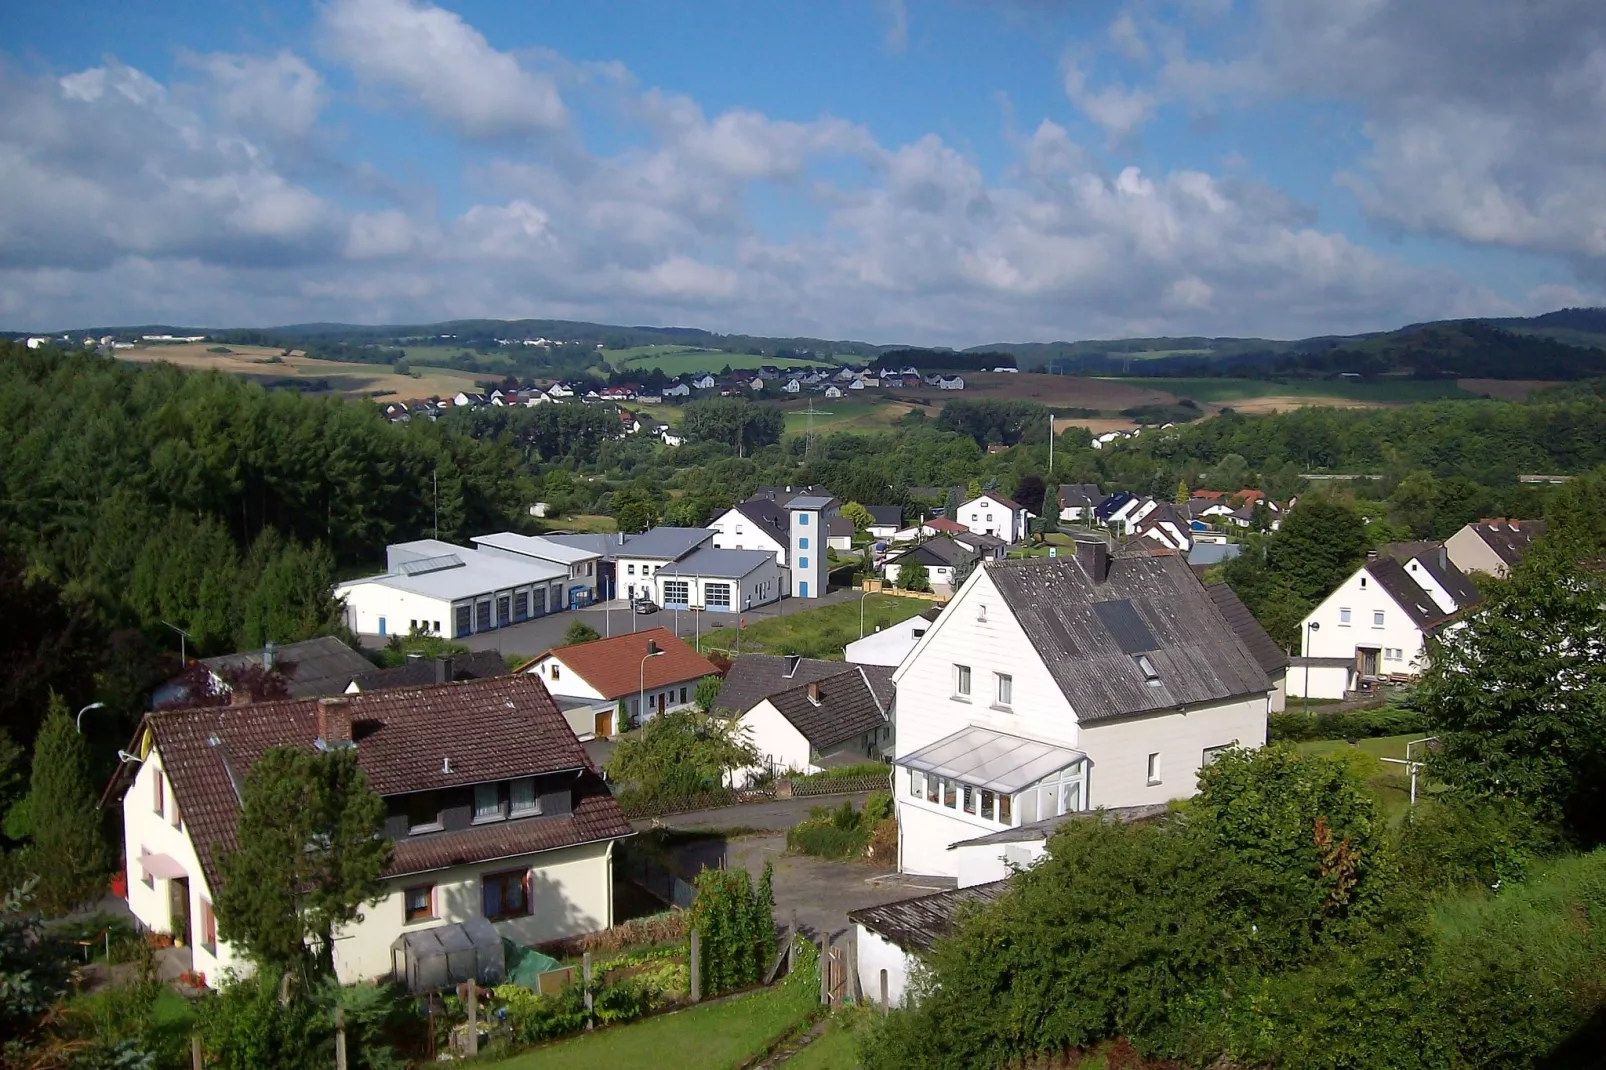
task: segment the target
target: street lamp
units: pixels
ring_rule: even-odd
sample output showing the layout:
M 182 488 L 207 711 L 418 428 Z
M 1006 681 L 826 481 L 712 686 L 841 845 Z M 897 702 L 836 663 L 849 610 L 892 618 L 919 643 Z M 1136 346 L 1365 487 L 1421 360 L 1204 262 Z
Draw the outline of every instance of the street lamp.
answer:
M 871 592 L 867 590 L 861 595 L 860 616 L 860 625 L 859 638 L 862 639 L 865 634 L 865 602 Z
M 639 668 L 637 722 L 641 722 L 645 708 L 644 672 L 645 668 L 645 662 L 651 658 L 663 655 L 665 651 L 659 648 L 655 640 L 649 639 L 647 646 L 647 652 L 641 660 Z
M 181 638 L 181 666 L 187 669 L 187 651 L 186 640 L 193 638 L 186 630 L 164 620 L 159 622 L 178 633 Z
M 1305 644 L 1305 685 L 1303 690 L 1302 703 L 1304 712 L 1308 713 L 1309 695 L 1310 656 L 1312 634 L 1319 629 L 1319 622 L 1312 621 L 1307 624 L 1307 632 Z
M 81 720 L 84 714 L 91 710 L 105 708 L 105 703 L 97 701 L 82 708 L 78 713 L 75 719 L 75 729 L 81 735 Z

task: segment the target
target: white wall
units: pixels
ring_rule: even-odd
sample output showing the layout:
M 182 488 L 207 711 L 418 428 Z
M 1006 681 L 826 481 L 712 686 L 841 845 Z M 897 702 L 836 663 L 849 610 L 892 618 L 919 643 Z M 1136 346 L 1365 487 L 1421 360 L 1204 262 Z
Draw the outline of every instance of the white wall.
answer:
M 1350 688 L 1353 672 L 1353 667 L 1310 666 L 1290 666 L 1287 672 L 1287 695 L 1298 698 L 1302 697 L 1332 699 L 1342 699 Z
M 1013 867 L 1029 868 L 1047 855 L 1046 838 L 1003 844 L 974 845 L 955 848 L 950 852 L 956 859 L 958 887 L 963 888 L 1005 879 L 1013 873 Z
M 1248 699 L 1191 708 L 1186 712 L 1155 714 L 1081 726 L 1082 750 L 1089 756 L 1088 799 L 1089 808 L 1134 806 L 1190 797 L 1197 791 L 1197 773 L 1204 763 L 1205 749 L 1235 744 L 1252 749 L 1265 746 L 1269 702 L 1263 695 Z M 1160 782 L 1151 785 L 1147 778 L 1149 753 L 1160 753 Z
M 1385 651 L 1395 648 L 1403 652 L 1400 657 L 1391 659 L 1379 654 L 1378 673 L 1418 673 L 1423 668 L 1423 635 L 1410 618 L 1362 567 L 1307 616 L 1300 627 L 1305 656 L 1356 658 L 1358 647 L 1374 647 Z M 1373 623 L 1376 610 L 1385 614 L 1381 628 Z M 1344 608 L 1350 609 L 1350 620 L 1345 624 L 1342 619 Z M 1313 631 L 1309 626 L 1312 621 L 1320 625 Z
M 918 959 L 862 925 L 856 924 L 855 941 L 860 990 L 867 1004 L 878 1006 L 881 998 L 880 972 L 886 970 L 888 983 L 887 998 L 892 1007 L 902 1005 L 908 986 L 909 978 Z
M 947 850 L 952 844 L 1002 830 L 1008 826 L 965 813 L 962 809 L 950 809 L 908 796 L 908 771 L 900 768 L 894 774 L 896 809 L 899 831 L 899 871 L 910 874 L 958 877 L 958 852 Z
M 919 637 L 933 625 L 919 615 L 871 633 L 846 645 L 844 652 L 846 661 L 851 663 L 897 667 L 912 650 Z
M 411 620 L 418 619 L 422 630 L 427 620 L 430 632 L 449 637 L 453 635 L 452 603 L 395 588 L 382 583 L 357 581 L 335 587 L 335 598 L 345 600 L 347 626 L 355 633 L 370 635 L 381 634 L 380 619 L 385 619 L 384 635 L 408 635 Z
M 766 560 L 762 565 L 741 578 L 697 576 L 689 573 L 676 574 L 668 572 L 654 575 L 651 595 L 660 606 L 669 604 L 664 595 L 663 584 L 683 580 L 689 584 L 690 605 L 703 607 L 710 612 L 724 612 L 735 613 L 744 607 L 749 608 L 773 603 L 790 594 L 790 571 Z M 711 607 L 708 601 L 708 586 L 726 584 L 730 590 L 730 605 L 729 609 Z
M 806 738 L 766 699 L 742 716 L 739 725 L 768 767 L 771 762 L 784 772 L 809 773 L 819 771 L 819 767 L 811 763 L 811 748 Z M 739 786 L 744 786 L 761 770 L 753 769 L 740 771 L 736 774 Z
M 1024 535 L 1020 530 L 1020 514 L 985 496 L 962 504 L 956 511 L 958 515 L 954 519 L 973 533 L 994 535 L 1009 542 L 1019 541 Z
M 784 568 L 787 563 L 787 530 L 768 530 L 757 524 L 735 509 L 730 509 L 713 521 L 709 526 L 714 532 L 713 547 L 723 549 L 751 549 L 771 551 L 775 554 L 776 563 Z
M 542 658 L 524 671 L 538 675 L 551 693 L 568 698 L 598 700 L 599 705 L 608 702 L 623 702 L 628 713 L 636 713 L 642 694 L 637 690 L 609 699 L 563 662 L 560 650 Z M 646 688 L 645 697 L 649 712 L 656 712 L 661 698 L 666 712 L 694 704 L 696 686 L 700 677 L 667 685 Z M 616 712 L 614 732 L 625 730 Z M 685 692 L 685 699 L 681 699 L 682 688 Z
M 928 581 L 934 585 L 938 584 L 951 585 L 953 576 L 953 569 L 949 566 L 927 565 Z M 903 566 L 895 563 L 886 565 L 884 572 L 887 582 L 897 584 Z
M 1508 569 L 1503 559 L 1495 553 L 1470 523 L 1452 535 L 1444 544 L 1450 562 L 1464 573 L 1481 572 L 1498 577 L 1504 576 Z

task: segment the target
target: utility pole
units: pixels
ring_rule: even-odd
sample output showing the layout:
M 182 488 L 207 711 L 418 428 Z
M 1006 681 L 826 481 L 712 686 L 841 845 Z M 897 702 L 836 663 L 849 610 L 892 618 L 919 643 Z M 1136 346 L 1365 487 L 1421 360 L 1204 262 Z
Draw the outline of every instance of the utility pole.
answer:
M 439 534 L 439 511 L 438 488 L 438 471 L 432 471 L 432 483 L 434 506 L 434 539 L 438 540 Z
M 1055 438 L 1055 415 L 1050 411 L 1049 418 L 1049 443 L 1048 466 L 1050 482 L 1053 483 L 1053 461 Z M 1057 488 L 1055 492 L 1057 497 Z

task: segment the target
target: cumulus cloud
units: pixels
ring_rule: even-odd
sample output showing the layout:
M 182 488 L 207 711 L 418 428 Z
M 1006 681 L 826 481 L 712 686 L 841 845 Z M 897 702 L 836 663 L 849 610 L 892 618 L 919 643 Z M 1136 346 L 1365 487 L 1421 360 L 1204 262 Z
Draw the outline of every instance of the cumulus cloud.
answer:
M 260 134 L 271 133 L 290 138 L 302 138 L 312 131 L 326 99 L 322 77 L 300 57 L 286 50 L 269 57 L 218 53 L 186 56 L 189 65 L 206 73 L 209 83 L 202 91 L 226 123 Z
M 1119 138 L 1130 135 L 1149 118 L 1159 101 L 1153 92 L 1139 88 L 1135 89 L 1116 83 L 1096 89 L 1090 87 L 1087 75 L 1076 60 L 1068 56 L 1062 61 L 1062 82 L 1067 96 L 1076 107 L 1113 137 Z
M 492 48 L 483 35 L 456 14 L 421 0 L 329 0 L 321 10 L 322 41 L 329 54 L 350 68 L 362 83 L 397 93 L 467 139 L 496 140 L 559 130 L 568 123 L 567 111 L 552 77 L 522 65 L 514 55 Z

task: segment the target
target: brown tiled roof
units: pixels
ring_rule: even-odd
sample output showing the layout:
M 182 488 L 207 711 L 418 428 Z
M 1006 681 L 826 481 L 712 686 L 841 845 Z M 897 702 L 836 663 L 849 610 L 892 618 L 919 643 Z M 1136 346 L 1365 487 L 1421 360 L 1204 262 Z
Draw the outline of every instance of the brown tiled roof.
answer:
M 388 689 L 347 698 L 359 761 L 374 792 L 389 795 L 572 770 L 594 779 L 597 774 L 539 677 L 520 675 L 410 689 Z M 240 787 L 253 763 L 266 751 L 276 746 L 315 746 L 318 700 L 285 700 L 245 705 L 155 712 L 146 719 L 208 882 L 217 888 L 219 858 L 235 846 Z M 494 837 L 450 834 L 432 838 L 440 847 L 407 845 L 390 872 L 408 872 L 419 852 L 447 852 L 456 857 L 478 845 L 500 858 L 501 847 L 531 842 L 534 851 L 628 833 L 629 825 L 603 787 L 570 817 L 506 823 Z M 442 773 L 445 759 L 450 759 L 450 773 Z
M 521 668 L 526 668 L 550 655 L 557 657 L 566 668 L 577 675 L 605 698 L 612 699 L 636 693 L 640 687 L 652 689 L 717 674 L 717 668 L 666 628 L 657 627 L 632 633 L 549 650 Z M 649 640 L 655 641 L 664 654 L 646 661 L 643 677 L 643 662 Z
M 957 533 L 969 531 L 964 525 L 945 517 L 935 517 L 925 521 L 925 525 L 939 532 Z

